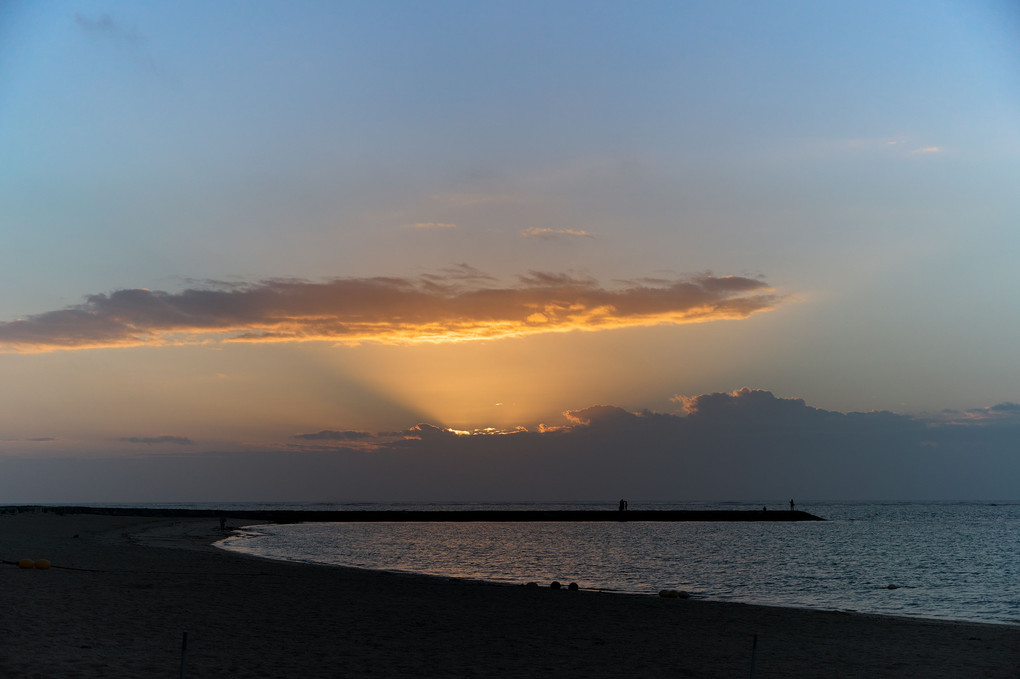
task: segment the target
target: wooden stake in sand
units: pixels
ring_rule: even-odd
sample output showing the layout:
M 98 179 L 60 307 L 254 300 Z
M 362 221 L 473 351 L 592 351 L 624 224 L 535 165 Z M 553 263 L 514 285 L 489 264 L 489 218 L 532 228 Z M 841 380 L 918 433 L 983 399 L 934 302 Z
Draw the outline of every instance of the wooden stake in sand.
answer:
M 756 654 L 758 635 L 753 635 L 752 650 L 750 669 L 750 679 L 754 679 L 755 674 Z
M 185 679 L 186 673 L 186 664 L 187 642 L 187 631 L 184 631 L 182 638 L 180 672 L 180 679 Z

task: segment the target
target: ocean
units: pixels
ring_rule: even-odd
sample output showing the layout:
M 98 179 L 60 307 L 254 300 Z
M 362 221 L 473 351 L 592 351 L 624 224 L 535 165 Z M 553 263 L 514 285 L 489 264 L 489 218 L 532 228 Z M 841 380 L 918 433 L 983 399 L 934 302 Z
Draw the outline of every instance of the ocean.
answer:
M 225 549 L 268 558 L 513 584 L 577 583 L 582 589 L 651 594 L 663 589 L 686 590 L 695 598 L 773 605 L 1003 624 L 1020 624 L 1020 504 L 981 502 L 937 503 L 840 503 L 804 502 L 796 507 L 826 519 L 822 522 L 714 523 L 710 522 L 504 523 L 321 523 L 251 526 L 218 544 Z M 479 509 L 564 509 L 615 510 L 616 503 L 537 503 L 503 504 L 466 503 L 450 504 L 233 505 L 237 508 L 460 510 Z M 646 503 L 630 500 L 630 509 L 756 509 L 764 503 Z M 774 503 L 769 509 L 789 508 Z

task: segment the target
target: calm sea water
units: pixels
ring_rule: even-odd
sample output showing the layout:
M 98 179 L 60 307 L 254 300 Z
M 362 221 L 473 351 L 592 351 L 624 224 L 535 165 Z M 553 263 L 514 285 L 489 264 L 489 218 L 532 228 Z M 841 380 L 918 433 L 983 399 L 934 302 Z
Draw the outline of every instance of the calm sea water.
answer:
M 920 504 L 805 503 L 796 507 L 828 519 L 824 522 L 712 523 L 329 523 L 254 526 L 220 544 L 227 549 L 269 558 L 510 583 L 577 582 L 582 588 L 653 594 L 664 588 L 684 589 L 697 598 L 946 619 L 1020 624 L 1020 504 L 962 503 Z M 293 505 L 302 509 L 615 509 L 609 504 L 362 505 Z M 751 509 L 763 505 L 738 503 L 658 504 L 630 501 L 630 509 Z

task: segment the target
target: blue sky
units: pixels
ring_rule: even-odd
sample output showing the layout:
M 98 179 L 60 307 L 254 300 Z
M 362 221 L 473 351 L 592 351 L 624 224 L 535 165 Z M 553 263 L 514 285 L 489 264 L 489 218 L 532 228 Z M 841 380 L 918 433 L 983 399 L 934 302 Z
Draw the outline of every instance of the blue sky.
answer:
M 1016 359 L 1020 186 L 1020 12 L 1012 2 L 433 3 L 225 3 L 9 2 L 0 7 L 0 370 L 0 461 L 119 459 L 134 456 L 288 451 L 299 435 L 320 431 L 405 432 L 418 423 L 464 431 L 564 425 L 564 413 L 599 405 L 676 414 L 678 397 L 732 392 L 746 386 L 834 412 L 886 410 L 927 420 L 1019 401 L 1020 363 Z M 337 449 L 369 439 L 338 439 Z

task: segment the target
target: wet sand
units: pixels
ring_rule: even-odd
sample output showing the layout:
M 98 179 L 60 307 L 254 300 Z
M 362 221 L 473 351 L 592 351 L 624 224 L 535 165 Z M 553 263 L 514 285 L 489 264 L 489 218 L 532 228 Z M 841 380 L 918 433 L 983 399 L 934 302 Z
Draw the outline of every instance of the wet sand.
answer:
M 266 561 L 215 549 L 211 543 L 224 536 L 216 519 L 39 514 L 0 514 L 0 560 L 47 559 L 54 565 L 50 570 L 23 570 L 8 562 L 0 565 L 0 675 L 15 677 L 76 678 L 181 677 L 182 635 L 187 630 L 186 677 L 211 677 L 750 677 L 753 639 L 757 636 L 754 677 L 1020 677 L 1020 626 L 959 623 L 583 591 L 551 590 Z

